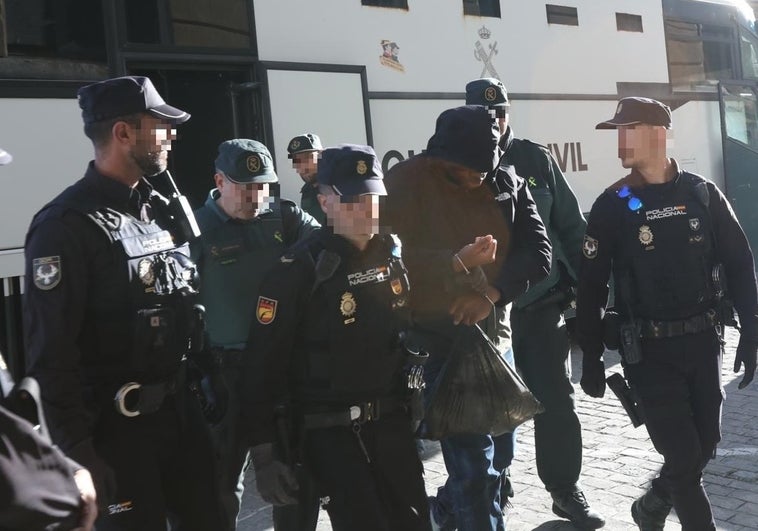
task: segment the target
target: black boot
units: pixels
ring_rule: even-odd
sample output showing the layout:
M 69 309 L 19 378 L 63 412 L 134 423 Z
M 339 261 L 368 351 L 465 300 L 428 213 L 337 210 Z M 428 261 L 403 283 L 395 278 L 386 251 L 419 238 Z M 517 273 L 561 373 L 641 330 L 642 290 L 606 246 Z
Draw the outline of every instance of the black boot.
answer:
M 670 501 L 659 496 L 651 489 L 641 497 L 633 502 L 631 509 L 632 518 L 638 526 L 640 531 L 663 531 L 666 519 L 672 508 L 672 505 Z
M 556 515 L 569 520 L 577 527 L 581 529 L 590 529 L 592 530 L 601 528 L 605 525 L 605 521 L 602 515 L 592 509 L 589 505 L 583 493 L 580 491 L 573 492 L 569 491 L 551 493 L 553 500 L 552 510 Z

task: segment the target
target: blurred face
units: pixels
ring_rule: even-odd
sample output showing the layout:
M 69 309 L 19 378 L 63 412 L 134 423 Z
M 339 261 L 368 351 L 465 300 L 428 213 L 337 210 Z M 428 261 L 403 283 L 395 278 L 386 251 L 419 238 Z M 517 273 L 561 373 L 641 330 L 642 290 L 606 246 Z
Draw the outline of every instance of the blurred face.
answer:
M 643 124 L 624 126 L 618 126 L 618 156 L 623 167 L 628 169 L 644 167 L 650 162 L 666 156 L 666 128 L 659 126 L 654 126 Z
M 332 227 L 335 233 L 345 236 L 359 236 L 375 234 L 379 232 L 379 196 L 372 194 L 356 196 L 339 196 L 335 194 L 319 194 L 318 198 L 322 209 L 326 215 L 328 225 Z
M 499 127 L 500 135 L 504 135 L 507 129 L 509 121 L 508 106 L 498 106 L 492 108 Z
M 219 191 L 220 196 L 218 200 L 219 204 L 226 214 L 233 218 L 246 220 L 254 218 L 262 210 L 268 207 L 270 198 L 270 190 L 269 183 L 252 183 L 244 184 L 234 182 L 224 175 L 220 173 L 216 173 L 215 178 L 216 186 Z
M 486 171 L 483 173 L 473 169 L 468 168 L 459 164 L 449 163 L 449 173 L 454 180 L 462 187 L 466 189 L 474 189 L 480 187 L 487 175 Z
M 137 127 L 129 126 L 132 130 L 134 140 L 128 154 L 146 176 L 153 176 L 166 170 L 168 157 L 172 141 L 176 139 L 176 131 L 170 123 L 156 118 L 147 114 L 142 114 Z
M 297 153 L 293 155 L 292 162 L 294 168 L 301 178 L 306 183 L 312 184 L 314 183 L 317 170 L 319 151 L 312 151 L 308 152 Z

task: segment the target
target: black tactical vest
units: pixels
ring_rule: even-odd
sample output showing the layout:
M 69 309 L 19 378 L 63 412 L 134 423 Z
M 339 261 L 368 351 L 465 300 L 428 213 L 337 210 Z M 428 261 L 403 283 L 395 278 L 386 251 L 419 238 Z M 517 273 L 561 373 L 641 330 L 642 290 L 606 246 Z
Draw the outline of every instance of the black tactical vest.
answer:
M 300 387 L 302 397 L 309 401 L 334 403 L 356 400 L 369 400 L 398 393 L 403 384 L 400 376 L 406 358 L 399 341 L 399 335 L 407 323 L 409 287 L 406 269 L 400 257 L 399 241 L 389 236 L 382 236 L 378 246 L 368 254 L 346 265 L 344 257 L 338 257 L 339 263 L 328 278 L 320 279 L 323 263 L 334 263 L 337 254 L 324 248 L 314 256 L 317 280 L 309 304 L 302 341 L 297 349 L 304 355 L 305 364 Z
M 683 172 L 676 181 L 665 185 L 657 185 L 633 191 L 642 200 L 643 206 L 635 212 L 628 207 L 629 198 L 619 198 L 614 190 L 606 193 L 613 194 L 618 208 L 624 211 L 614 263 L 616 286 L 617 308 L 624 313 L 632 312 L 634 318 L 661 320 L 679 320 L 703 313 L 715 305 L 715 292 L 712 280 L 712 270 L 715 258 L 712 222 L 708 209 L 708 198 L 703 179 Z M 622 288 L 626 281 L 628 289 Z
M 126 275 L 129 285 L 129 299 L 122 302 L 127 308 L 132 330 L 131 367 L 135 373 L 143 373 L 157 379 L 176 373 L 183 356 L 187 353 L 190 338 L 198 324 L 194 308 L 196 301 L 197 271 L 190 259 L 188 245 L 176 246 L 170 233 L 153 222 L 144 222 L 130 216 L 105 207 L 86 214 L 94 222 L 104 231 L 112 243 L 115 264 L 126 264 L 119 274 Z M 95 327 L 99 325 L 100 316 L 94 314 Z M 110 348 L 107 344 L 96 346 L 98 350 Z

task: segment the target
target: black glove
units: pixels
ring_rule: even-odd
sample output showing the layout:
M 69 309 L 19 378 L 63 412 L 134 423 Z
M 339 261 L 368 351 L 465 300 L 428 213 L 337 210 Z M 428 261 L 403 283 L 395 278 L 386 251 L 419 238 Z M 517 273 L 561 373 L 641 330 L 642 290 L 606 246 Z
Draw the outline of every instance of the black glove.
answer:
M 284 463 L 275 459 L 273 455 L 273 443 L 265 443 L 254 447 L 250 450 L 256 475 L 256 486 L 263 500 L 274 505 L 283 505 L 294 504 L 298 502 L 295 492 L 299 487 L 294 473 L 291 468 Z
M 605 369 L 603 360 L 589 357 L 585 354 L 583 358 L 582 367 L 582 375 L 580 384 L 585 393 L 590 396 L 596 398 L 601 398 L 604 396 L 606 383 L 605 378 Z
M 216 425 L 222 421 L 228 408 L 229 396 L 229 392 L 224 378 L 220 371 L 214 371 L 213 373 L 203 376 L 200 381 L 200 389 L 204 398 L 201 402 L 204 416 L 210 424 Z
M 737 347 L 734 365 L 734 373 L 739 372 L 740 366 L 744 364 L 745 370 L 743 378 L 739 384 L 737 389 L 742 389 L 751 383 L 754 377 L 756 369 L 756 365 L 758 354 L 758 343 L 746 339 L 741 336 Z

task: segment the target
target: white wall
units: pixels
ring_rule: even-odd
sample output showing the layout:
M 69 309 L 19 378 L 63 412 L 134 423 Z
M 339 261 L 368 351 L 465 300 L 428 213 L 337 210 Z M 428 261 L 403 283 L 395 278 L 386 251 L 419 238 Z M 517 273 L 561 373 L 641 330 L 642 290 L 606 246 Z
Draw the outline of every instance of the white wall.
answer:
M 67 186 L 83 176 L 87 164 L 93 157 L 92 145 L 82 132 L 82 123 L 76 99 L 26 99 L 0 98 L 0 145 L 14 156 L 13 161 L 9 166 L 0 166 L 0 183 L 4 192 L 0 195 L 0 250 L 23 247 L 25 234 L 34 213 Z M 5 277 L 9 272 L 3 269 L 2 273 Z M 21 270 L 13 274 L 22 274 Z
M 660 0 L 574 0 L 562 3 L 578 7 L 579 27 L 547 25 L 545 2 L 534 0 L 501 0 L 501 18 L 463 16 L 460 0 L 408 0 L 409 11 L 361 6 L 360 0 L 255 0 L 255 8 L 259 56 L 262 60 L 367 65 L 369 91 L 462 92 L 466 81 L 482 76 L 483 64 L 475 58 L 475 44 L 478 40 L 487 52 L 497 43 L 492 65 L 511 92 L 546 93 L 616 93 L 616 81 L 667 82 L 667 73 Z M 616 11 L 642 15 L 644 33 L 617 32 L 615 18 Z M 395 41 L 399 45 L 398 60 L 404 67 L 404 72 L 382 65 L 380 40 Z M 491 31 L 490 39 L 483 40 L 477 32 L 483 25 Z

